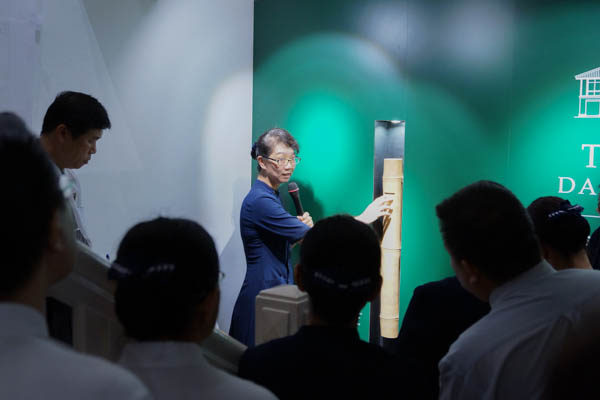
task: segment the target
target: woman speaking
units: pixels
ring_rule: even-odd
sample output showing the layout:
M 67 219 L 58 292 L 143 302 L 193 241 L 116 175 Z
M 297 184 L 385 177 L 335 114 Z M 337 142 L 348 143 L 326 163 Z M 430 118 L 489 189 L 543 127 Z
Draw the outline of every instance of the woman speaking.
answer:
M 254 346 L 255 332 L 255 298 L 261 290 L 285 284 L 293 284 L 293 272 L 291 262 L 291 246 L 300 241 L 314 224 L 308 211 L 301 216 L 293 216 L 284 209 L 278 191 L 280 185 L 289 181 L 295 168 L 300 161 L 298 156 L 299 148 L 297 141 L 285 129 L 273 128 L 262 134 L 253 145 L 251 155 L 258 163 L 258 177 L 242 203 L 240 219 L 240 227 L 247 265 L 245 279 L 234 307 L 230 330 L 230 335 L 248 346 Z M 391 214 L 390 196 L 382 196 L 369 205 L 357 219 L 366 223 L 372 222 L 379 217 Z

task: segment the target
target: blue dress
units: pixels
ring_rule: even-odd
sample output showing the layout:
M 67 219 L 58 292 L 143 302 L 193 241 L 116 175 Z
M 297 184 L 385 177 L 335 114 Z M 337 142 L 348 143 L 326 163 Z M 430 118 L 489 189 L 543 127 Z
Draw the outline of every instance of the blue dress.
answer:
M 309 227 L 284 209 L 278 192 L 257 179 L 242 204 L 240 219 L 240 229 L 246 258 L 247 270 L 242 287 L 234 307 L 229 335 L 250 347 L 254 346 L 255 332 L 255 298 L 261 290 L 284 284 L 293 284 L 293 271 L 290 258 L 291 254 L 291 245 L 303 238 Z

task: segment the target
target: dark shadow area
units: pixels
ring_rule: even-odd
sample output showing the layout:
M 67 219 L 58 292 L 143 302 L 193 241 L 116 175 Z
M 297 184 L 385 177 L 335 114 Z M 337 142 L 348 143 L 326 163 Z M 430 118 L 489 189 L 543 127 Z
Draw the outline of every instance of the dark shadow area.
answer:
M 246 268 L 243 245 L 240 232 L 240 216 L 241 204 L 249 189 L 245 180 L 240 179 L 235 182 L 233 190 L 233 196 L 234 200 L 231 212 L 231 216 L 234 226 L 234 230 L 229 240 L 220 255 L 220 269 L 225 273 L 225 277 L 221 284 L 221 300 L 218 320 L 219 328 L 228 333 L 234 306 L 245 276 Z
M 46 297 L 46 320 L 50 337 L 62 342 L 72 347 L 73 345 L 73 309 L 68 305 L 52 297 Z
M 304 210 L 310 213 L 315 223 L 319 220 L 324 218 L 324 213 L 322 204 L 315 196 L 315 194 L 311 184 L 305 181 L 299 180 L 292 180 L 297 183 L 299 188 L 299 194 Z M 286 184 L 280 186 L 280 195 L 285 208 L 291 215 L 296 215 L 296 210 L 293 202 L 288 192 L 288 185 Z

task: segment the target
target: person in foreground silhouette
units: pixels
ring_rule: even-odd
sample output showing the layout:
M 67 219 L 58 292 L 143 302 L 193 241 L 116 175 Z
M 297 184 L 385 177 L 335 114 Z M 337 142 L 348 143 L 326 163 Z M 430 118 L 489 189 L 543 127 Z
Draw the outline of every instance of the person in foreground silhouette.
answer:
M 419 375 L 424 382 L 425 386 L 420 392 L 420 399 L 437 399 L 439 395 L 439 373 L 438 366 L 439 362 L 447 352 L 452 343 L 468 328 L 488 313 L 490 309 L 489 304 L 480 300 L 463 288 L 455 276 L 421 285 L 415 289 L 402 322 L 399 335 L 394 344 L 394 350 L 399 363 L 411 364 L 410 375 Z M 421 384 L 420 379 L 411 379 L 406 384 L 410 385 Z
M 240 361 L 239 375 L 266 387 L 281 399 L 300 399 L 365 398 L 378 393 L 389 394 L 401 390 L 401 375 L 391 356 L 378 346 L 360 340 L 357 330 L 359 313 L 366 303 L 378 295 L 381 287 L 380 263 L 381 255 L 379 242 L 375 233 L 369 226 L 348 215 L 338 215 L 320 220 L 305 236 L 300 248 L 300 261 L 295 270 L 295 276 L 298 287 L 308 293 L 311 306 L 308 326 L 304 326 L 294 335 L 274 340 L 247 350 Z
M 542 399 L 551 369 L 568 335 L 584 332 L 600 317 L 600 271 L 573 269 L 557 271 L 541 256 L 538 241 L 529 215 L 515 195 L 502 185 L 489 181 L 480 181 L 467 186 L 439 204 L 436 208 L 442 237 L 456 275 L 462 286 L 481 300 L 490 302 L 491 311 L 468 329 L 452 344 L 447 354 L 440 362 L 440 399 Z
M 0 293 L 0 399 L 151 399 L 149 392 L 133 374 L 103 359 L 81 354 L 50 338 L 44 315 L 47 289 L 68 275 L 73 267 L 76 246 L 73 219 L 63 192 L 59 186 L 59 179 L 49 158 L 37 139 L 28 130 L 21 119 L 10 113 L 0 113 L 0 181 L 2 185 L 0 208 L 3 212 L 1 228 L 3 237 L 0 241 L 1 266 Z
M 220 292 L 219 287 L 219 266 L 218 255 L 212 238 L 201 226 L 192 221 L 184 219 L 159 218 L 137 224 L 128 231 L 119 246 L 116 260 L 109 272 L 109 277 L 116 279 L 115 307 L 117 315 L 123 326 L 128 337 L 135 340 L 125 346 L 119 363 L 135 373 L 150 389 L 156 399 L 274 399 L 273 394 L 251 382 L 245 381 L 213 366 L 205 359 L 200 344 L 212 333 L 218 313 Z

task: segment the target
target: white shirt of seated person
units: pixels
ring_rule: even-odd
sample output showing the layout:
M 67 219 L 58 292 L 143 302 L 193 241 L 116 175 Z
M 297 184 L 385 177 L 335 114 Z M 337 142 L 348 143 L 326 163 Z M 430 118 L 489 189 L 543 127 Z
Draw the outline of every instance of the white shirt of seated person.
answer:
M 256 384 L 232 375 L 213 366 L 207 361 L 199 344 L 212 332 L 218 312 L 220 292 L 216 287 L 198 306 L 198 317 L 193 322 L 189 333 L 179 340 L 149 341 L 143 341 L 127 344 L 118 363 L 133 372 L 148 386 L 156 400 L 169 399 L 235 399 L 239 398 L 250 399 L 277 399 L 270 391 Z
M 50 338 L 43 313 L 45 294 L 48 287 L 64 278 L 70 272 L 75 256 L 75 243 L 72 216 L 67 208 L 56 212 L 51 221 L 51 227 L 47 246 L 40 262 L 29 281 L 15 295 L 0 302 L 0 321 L 4 321 L 0 330 L 0 399 L 124 399 L 153 399 L 148 390 L 133 374 L 118 366 L 100 358 L 79 353 Z

